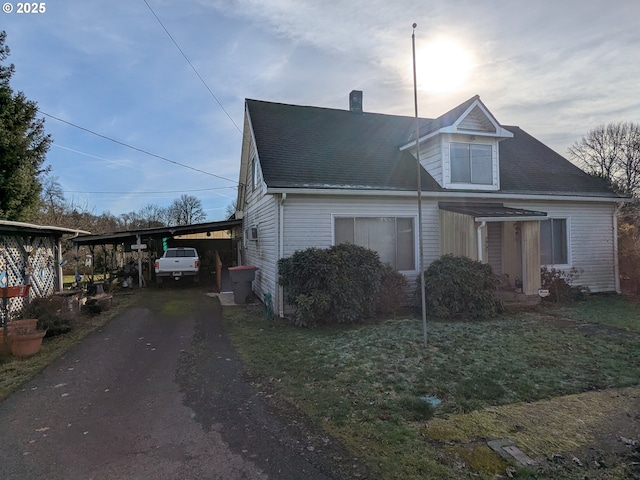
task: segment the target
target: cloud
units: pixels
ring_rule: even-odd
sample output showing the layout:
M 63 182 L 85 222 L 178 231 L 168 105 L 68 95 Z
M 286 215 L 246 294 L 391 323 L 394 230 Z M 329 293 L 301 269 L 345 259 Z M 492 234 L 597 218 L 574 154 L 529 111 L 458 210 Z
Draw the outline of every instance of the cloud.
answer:
M 476 0 L 447 1 L 443 0 L 335 0 L 147 0 L 171 35 L 171 40 L 144 2 L 126 2 L 69 0 L 48 5 L 47 16 L 4 16 L 16 71 L 12 86 L 23 91 L 46 112 L 156 154 L 232 179 L 238 176 L 241 136 L 236 127 L 243 126 L 244 98 L 346 109 L 349 90 L 362 89 L 366 111 L 412 115 L 411 26 L 416 21 L 416 44 L 419 49 L 441 39 L 451 39 L 465 48 L 474 63 L 466 83 L 455 91 L 438 94 L 419 91 L 420 114 L 434 118 L 477 93 L 501 123 L 519 125 L 563 154 L 570 144 L 598 124 L 621 120 L 637 121 L 640 116 L 640 63 L 634 61 L 640 46 L 640 4 L 634 1 L 576 0 L 496 3 Z M 221 211 L 235 195 L 232 183 L 195 172 L 134 151 L 48 118 L 45 125 L 57 144 L 73 150 L 52 147 L 48 159 L 54 174 L 73 190 L 130 192 L 221 187 L 226 190 L 201 193 L 206 210 Z M 171 203 L 174 195 L 133 195 L 93 195 L 98 210 L 129 211 L 150 202 Z M 175 41 L 207 85 L 200 80 L 173 42 Z M 120 162 L 129 167 L 114 168 Z

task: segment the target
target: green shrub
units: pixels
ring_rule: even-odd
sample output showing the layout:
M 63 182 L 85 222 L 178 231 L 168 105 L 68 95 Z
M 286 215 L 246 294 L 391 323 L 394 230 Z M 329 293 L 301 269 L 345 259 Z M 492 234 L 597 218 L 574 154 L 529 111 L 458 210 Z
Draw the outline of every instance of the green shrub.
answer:
M 48 297 L 34 298 L 27 306 L 22 314 L 23 318 L 38 318 L 38 328 L 42 330 L 47 330 L 47 337 L 63 334 L 71 331 L 72 315 L 67 308 L 67 299 L 59 296 L 50 296 Z
M 544 300 L 559 303 L 575 301 L 582 299 L 588 292 L 587 287 L 573 286 L 573 282 L 581 276 L 582 271 L 573 267 L 567 271 L 551 268 L 545 266 L 541 268 L 541 288 L 549 290 L 549 296 L 543 298 Z
M 379 316 L 387 316 L 394 315 L 400 310 L 407 305 L 407 293 L 408 283 L 406 277 L 387 264 L 384 267 L 381 288 L 376 304 L 376 311 Z
M 378 296 L 382 285 L 385 269 L 376 252 L 356 245 L 345 243 L 327 249 L 311 248 L 296 252 L 290 257 L 279 260 L 279 282 L 285 289 L 287 303 L 296 307 L 294 323 L 300 326 L 315 326 L 329 324 L 349 324 L 361 322 L 374 316 L 376 312 Z
M 428 315 L 446 319 L 464 318 L 480 320 L 490 318 L 501 311 L 501 304 L 495 294 L 500 279 L 493 273 L 490 265 L 475 261 L 465 257 L 458 257 L 451 255 L 445 255 L 431 264 L 425 271 L 424 277 L 426 287 L 425 291 Z M 419 308 L 421 304 L 420 285 L 420 277 L 418 277 L 417 286 L 415 294 L 415 304 Z

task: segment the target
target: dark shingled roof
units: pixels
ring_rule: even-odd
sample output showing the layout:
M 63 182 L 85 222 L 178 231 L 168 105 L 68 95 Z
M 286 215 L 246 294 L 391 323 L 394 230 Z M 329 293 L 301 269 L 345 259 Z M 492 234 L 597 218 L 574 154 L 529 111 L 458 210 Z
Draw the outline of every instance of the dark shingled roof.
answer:
M 618 197 L 608 186 L 607 181 L 589 175 L 560 155 L 518 127 L 510 126 L 503 126 L 514 134 L 513 138 L 504 140 L 499 144 L 500 160 L 500 191 L 505 193 L 558 194 L 556 195 L 577 194 L 588 196 L 595 196 Z
M 247 99 L 247 104 L 265 182 L 269 188 L 351 189 L 358 190 L 416 190 L 416 160 L 407 150 L 401 151 L 400 147 L 407 144 L 415 130 L 415 121 L 413 117 L 368 113 L 355 113 L 345 110 L 283 104 Z M 504 127 L 515 136 L 500 143 L 500 193 L 519 193 L 616 197 L 604 181 L 591 177 L 549 148 L 517 127 Z M 475 96 L 437 119 L 422 119 L 426 125 L 442 127 L 452 123 L 479 97 Z M 422 170 L 422 191 L 445 191 L 426 171 Z
M 417 170 L 414 157 L 408 152 L 398 150 L 406 142 L 415 122 L 411 117 L 364 113 L 360 114 L 342 110 L 281 104 L 252 100 L 247 101 L 265 183 L 272 188 L 345 188 L 365 190 L 415 190 Z M 422 171 L 422 187 L 426 190 L 441 189 L 430 175 Z

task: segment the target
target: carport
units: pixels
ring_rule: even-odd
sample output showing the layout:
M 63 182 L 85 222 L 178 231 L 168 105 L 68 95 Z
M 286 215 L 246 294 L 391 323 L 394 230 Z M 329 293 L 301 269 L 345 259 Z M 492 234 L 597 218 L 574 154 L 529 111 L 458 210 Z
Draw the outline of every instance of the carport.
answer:
M 225 239 L 229 244 L 230 251 L 234 250 L 236 243 L 236 239 L 242 230 L 242 220 L 232 220 L 188 225 L 160 227 L 141 229 L 135 229 L 110 233 L 78 236 L 72 239 L 75 248 L 76 270 L 77 275 L 78 250 L 79 246 L 87 246 L 93 257 L 95 247 L 110 245 L 114 247 L 121 245 L 123 252 L 140 251 L 138 258 L 138 286 L 143 287 L 143 252 L 147 254 L 145 259 L 148 263 L 148 280 L 151 280 L 153 261 L 164 252 L 165 248 L 176 246 L 203 246 L 215 241 L 214 232 L 226 231 L 230 232 L 229 238 Z M 175 237 L 195 234 L 205 234 L 202 239 L 182 239 L 178 241 Z M 225 259 L 229 265 L 233 262 L 233 256 L 226 255 Z M 207 249 L 199 250 L 201 258 L 209 253 Z

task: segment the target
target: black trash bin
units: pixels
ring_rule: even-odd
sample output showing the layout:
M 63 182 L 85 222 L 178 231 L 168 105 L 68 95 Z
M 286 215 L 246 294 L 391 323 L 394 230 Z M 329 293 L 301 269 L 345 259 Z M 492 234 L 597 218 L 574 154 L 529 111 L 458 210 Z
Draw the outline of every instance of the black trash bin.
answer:
M 234 302 L 237 304 L 245 304 L 247 300 L 252 294 L 252 283 L 255 278 L 255 272 L 259 268 L 255 266 L 245 265 L 244 266 L 230 267 L 228 268 L 232 283 L 232 288 L 234 295 Z

